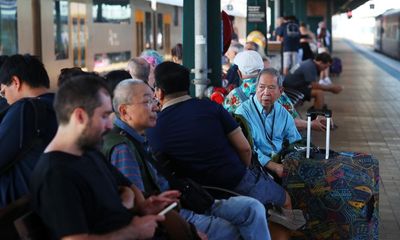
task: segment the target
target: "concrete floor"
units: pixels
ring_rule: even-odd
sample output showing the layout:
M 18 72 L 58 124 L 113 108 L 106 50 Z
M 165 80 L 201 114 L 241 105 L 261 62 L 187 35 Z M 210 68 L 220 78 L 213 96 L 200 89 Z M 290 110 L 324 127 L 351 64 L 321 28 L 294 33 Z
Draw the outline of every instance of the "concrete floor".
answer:
M 383 70 L 376 61 L 372 61 L 370 57 L 357 51 L 346 42 L 341 40 L 335 40 L 334 51 L 333 55 L 342 58 L 343 71 L 340 77 L 333 78 L 334 82 L 343 85 L 345 89 L 338 95 L 326 93 L 326 102 L 333 113 L 334 122 L 340 127 L 331 134 L 331 148 L 337 151 L 356 151 L 370 153 L 374 155 L 379 159 L 381 180 L 380 187 L 380 239 L 389 240 L 400 239 L 400 102 L 400 81 Z M 313 142 L 319 146 L 325 146 L 325 135 L 321 133 L 313 133 Z M 298 109 L 305 117 L 305 111 L 311 104 L 307 102 Z M 400 61 L 397 66 L 400 70 Z

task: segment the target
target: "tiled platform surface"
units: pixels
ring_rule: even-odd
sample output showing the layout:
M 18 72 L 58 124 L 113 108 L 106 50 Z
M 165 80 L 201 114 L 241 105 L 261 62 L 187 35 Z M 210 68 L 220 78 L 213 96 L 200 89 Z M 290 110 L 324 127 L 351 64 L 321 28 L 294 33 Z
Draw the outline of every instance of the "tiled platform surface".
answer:
M 400 239 L 400 81 L 389 75 L 367 57 L 357 52 L 342 40 L 335 40 L 334 51 L 333 55 L 342 58 L 343 69 L 341 76 L 333 79 L 334 82 L 341 84 L 345 87 L 344 91 L 338 95 L 326 94 L 326 102 L 333 111 L 334 122 L 340 127 L 333 131 L 331 137 L 331 147 L 338 151 L 357 151 L 371 153 L 379 159 L 381 180 L 380 189 L 380 239 L 389 240 Z M 321 133 L 313 133 L 313 142 L 320 146 L 325 146 L 325 135 Z M 298 110 L 304 114 L 310 103 L 306 103 Z

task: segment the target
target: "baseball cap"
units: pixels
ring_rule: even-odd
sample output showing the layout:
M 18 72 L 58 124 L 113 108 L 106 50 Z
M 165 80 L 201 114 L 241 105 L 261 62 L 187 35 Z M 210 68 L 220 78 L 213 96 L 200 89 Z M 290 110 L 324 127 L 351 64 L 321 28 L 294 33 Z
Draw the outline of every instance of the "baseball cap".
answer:
M 234 64 L 236 64 L 243 75 L 254 75 L 264 68 L 264 66 L 263 61 L 261 56 L 258 52 L 251 50 L 246 50 L 237 54 L 234 59 Z

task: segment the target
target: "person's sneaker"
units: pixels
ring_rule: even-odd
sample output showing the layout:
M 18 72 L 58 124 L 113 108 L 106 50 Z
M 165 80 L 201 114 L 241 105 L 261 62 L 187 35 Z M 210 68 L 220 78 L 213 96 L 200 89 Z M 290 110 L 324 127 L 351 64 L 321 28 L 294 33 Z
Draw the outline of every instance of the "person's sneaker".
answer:
M 277 223 L 291 230 L 296 230 L 304 226 L 306 223 L 302 210 L 298 209 L 285 209 L 283 208 L 279 210 L 279 211 L 275 209 L 269 209 L 268 212 L 269 216 L 270 214 L 269 221 Z
M 332 83 L 331 79 L 329 77 L 325 77 L 327 78 L 321 79 L 319 80 L 319 84 L 324 85 L 331 85 Z

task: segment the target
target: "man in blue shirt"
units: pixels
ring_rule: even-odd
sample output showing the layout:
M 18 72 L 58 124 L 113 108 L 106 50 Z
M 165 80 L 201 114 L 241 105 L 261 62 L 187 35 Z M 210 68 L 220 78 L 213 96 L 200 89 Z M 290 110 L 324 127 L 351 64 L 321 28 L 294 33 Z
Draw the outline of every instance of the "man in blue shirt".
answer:
M 136 186 L 142 191 L 148 194 L 157 191 L 165 191 L 169 189 L 169 184 L 162 176 L 158 176 L 156 170 L 148 159 L 152 157 L 149 150 L 147 142 L 145 138 L 145 130 L 150 127 L 154 127 L 156 123 L 156 117 L 157 105 L 150 87 L 140 80 L 131 80 L 125 80 L 118 84 L 115 90 L 113 103 L 116 113 L 116 117 L 113 130 L 104 137 L 104 143 L 103 148 L 114 166 L 115 166 Z M 205 214 L 198 214 L 186 209 L 181 209 L 180 214 L 183 217 L 189 222 L 193 223 L 199 231 L 206 233 L 209 239 L 270 239 L 264 208 L 262 204 L 256 200 L 248 197 L 233 197 L 226 200 L 217 200 Z
M 29 192 L 29 184 L 31 174 L 41 153 L 56 133 L 57 127 L 56 117 L 52 106 L 54 95 L 48 92 L 50 81 L 47 73 L 42 63 L 35 57 L 28 55 L 14 55 L 7 58 L 2 65 L 0 71 L 1 94 L 7 101 L 10 106 L 0 119 L 0 208 L 3 207 L 21 197 Z M 34 105 L 29 103 L 29 101 L 35 101 Z
M 170 62 L 164 62 L 155 68 L 156 86 L 155 93 L 163 108 L 158 116 L 157 125 L 153 128 L 148 130 L 147 134 L 153 153 L 162 152 L 170 156 L 173 160 L 173 164 L 178 175 L 191 178 L 200 183 L 206 185 L 226 188 L 257 199 L 265 205 L 271 203 L 291 209 L 291 202 L 290 197 L 281 186 L 277 184 L 258 167 L 251 165 L 252 150 L 239 126 L 231 116 L 222 106 L 208 100 L 197 99 L 191 98 L 188 94 L 190 82 L 188 69 Z
M 294 120 L 281 104 L 275 101 L 280 97 L 283 90 L 282 83 L 282 79 L 279 75 L 278 71 L 272 68 L 263 69 L 258 76 L 256 84 L 256 94 L 239 106 L 235 113 L 241 115 L 246 119 L 251 130 L 251 133 L 254 140 L 254 147 L 258 155 L 259 162 L 264 166 L 273 171 L 279 176 L 282 176 L 283 172 L 283 165 L 270 161 L 272 156 L 280 151 L 284 140 L 287 140 L 291 143 L 301 139 L 301 137 L 295 125 Z

